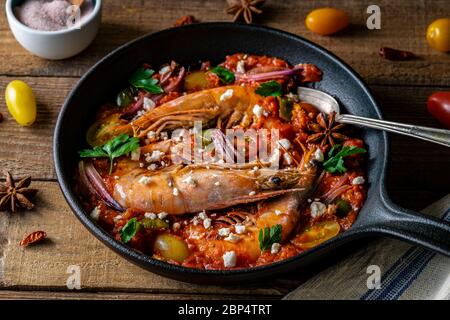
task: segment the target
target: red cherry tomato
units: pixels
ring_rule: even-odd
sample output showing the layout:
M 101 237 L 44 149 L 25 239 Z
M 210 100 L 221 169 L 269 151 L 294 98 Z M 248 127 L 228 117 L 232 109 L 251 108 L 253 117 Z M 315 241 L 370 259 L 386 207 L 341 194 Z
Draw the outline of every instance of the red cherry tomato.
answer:
M 435 92 L 429 97 L 427 105 L 429 112 L 444 126 L 450 130 L 450 92 Z

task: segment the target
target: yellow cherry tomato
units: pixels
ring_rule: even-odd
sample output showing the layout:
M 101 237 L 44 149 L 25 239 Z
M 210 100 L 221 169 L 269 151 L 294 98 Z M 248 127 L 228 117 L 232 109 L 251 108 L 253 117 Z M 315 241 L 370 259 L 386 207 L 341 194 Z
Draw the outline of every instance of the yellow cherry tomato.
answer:
M 23 126 L 29 126 L 33 124 L 36 118 L 36 112 L 37 110 L 35 97 L 33 92 L 31 88 L 24 82 L 19 80 L 15 80 L 10 82 L 6 88 L 5 94 L 5 98 L 8 109 L 10 113 L 18 123 Z
M 173 260 L 181 263 L 187 258 L 189 254 L 189 250 L 187 244 L 181 238 L 171 234 L 164 233 L 157 236 L 155 240 L 154 247 L 154 251 L 160 255 L 164 258 L 168 260 Z
M 337 9 L 331 8 L 321 8 L 312 11 L 308 15 L 305 22 L 308 29 L 313 32 L 322 35 L 330 35 L 335 33 L 345 28 L 349 25 L 349 18 L 347 14 L 343 11 Z
M 430 24 L 427 30 L 427 40 L 430 46 L 435 49 L 442 52 L 446 52 L 450 51 L 450 18 L 443 18 L 437 20 Z
M 296 244 L 303 249 L 309 249 L 314 247 L 336 236 L 340 231 L 340 226 L 337 222 L 333 221 L 326 221 L 324 222 L 320 222 L 315 224 L 311 227 L 305 230 L 295 241 Z

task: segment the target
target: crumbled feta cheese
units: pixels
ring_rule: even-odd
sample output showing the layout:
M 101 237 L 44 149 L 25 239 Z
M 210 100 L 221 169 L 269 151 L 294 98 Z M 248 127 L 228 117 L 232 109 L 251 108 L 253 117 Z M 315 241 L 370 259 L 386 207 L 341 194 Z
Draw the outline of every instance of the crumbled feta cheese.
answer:
M 240 240 L 240 237 L 234 234 L 235 233 L 231 233 L 225 238 L 224 239 L 224 240 L 235 243 L 236 242 Z
M 279 146 L 281 146 L 283 149 L 288 150 L 291 148 L 291 144 L 289 140 L 287 139 L 282 139 L 277 142 Z
M 319 148 L 318 147 L 314 153 L 314 159 L 319 162 L 323 162 L 324 160 L 324 155 L 321 149 Z
M 140 157 L 140 148 L 137 148 L 137 149 L 131 152 L 131 160 L 135 161 L 139 161 Z
M 243 234 L 246 230 L 246 229 L 245 225 L 237 224 L 235 226 L 235 230 L 236 234 Z
M 220 97 L 220 101 L 222 102 L 227 100 L 231 98 L 232 97 L 234 92 L 233 89 L 227 89 Z
M 196 216 L 191 220 L 194 226 L 197 226 L 200 222 L 199 218 Z
M 145 164 L 141 162 L 139 165 L 141 169 L 142 168 L 146 165 Z
M 100 214 L 100 210 L 98 206 L 97 206 L 91 211 L 90 216 L 92 219 L 97 221 L 99 218 Z
M 144 96 L 143 107 L 146 111 L 148 111 L 156 107 L 156 106 L 155 102 L 152 99 L 145 97 Z
M 256 104 L 253 108 L 253 113 L 255 116 L 259 118 L 263 113 L 264 109 L 260 106 Z
M 236 265 L 237 260 L 237 256 L 235 252 L 233 251 L 228 251 L 221 257 L 223 258 L 224 266 L 225 267 L 235 267 Z
M 245 67 L 245 61 L 241 60 L 239 60 L 236 66 L 236 72 L 239 73 L 244 73 L 246 72 Z
M 278 243 L 273 243 L 271 247 L 271 254 L 275 254 L 279 252 L 281 248 L 281 245 Z
M 162 67 L 159 71 L 160 76 L 161 75 L 164 75 L 171 71 L 171 67 L 167 65 L 167 66 Z
M 115 223 L 119 222 L 122 218 L 122 216 L 120 215 L 118 215 L 114 217 L 113 220 Z
M 167 132 L 161 132 L 160 135 L 161 139 L 166 140 L 168 140 L 169 136 Z
M 222 228 L 218 230 L 218 235 L 221 236 L 225 237 L 229 235 L 230 233 L 230 228 Z
M 162 212 L 158 213 L 158 218 L 162 220 L 166 218 L 168 215 L 168 213 L 166 212 Z
M 259 167 L 258 166 L 254 166 L 250 172 L 253 174 L 255 174 L 259 169 Z
M 144 184 L 145 184 L 145 185 L 150 183 L 152 180 L 152 178 L 147 176 L 142 176 L 138 181 L 139 183 Z
M 148 166 L 147 169 L 151 171 L 153 171 L 157 169 L 157 165 L 156 164 L 152 164 Z
M 220 186 L 220 182 L 218 181 L 213 184 L 216 186 Z
M 249 196 L 252 196 L 256 194 L 256 192 L 255 191 L 251 191 L 249 194 Z
M 165 154 L 166 153 L 159 151 L 161 150 L 154 150 L 150 156 L 150 154 L 146 154 L 146 159 L 145 157 L 146 162 L 150 162 L 148 163 L 160 161 L 161 159 Z
M 365 183 L 365 181 L 364 177 L 360 176 L 356 177 L 352 180 L 352 185 L 360 185 Z
M 209 229 L 211 226 L 211 222 L 213 221 L 209 218 L 207 218 L 203 220 L 203 225 L 205 229 Z
M 326 205 L 320 202 L 317 201 L 313 201 L 310 206 L 311 210 L 311 215 L 314 219 L 315 218 L 324 214 L 325 213 L 327 208 Z
M 181 227 L 180 223 L 176 222 L 174 223 L 173 223 L 172 227 L 174 231 L 176 231 L 180 229 Z
M 115 181 L 116 180 L 119 180 L 120 177 L 118 176 L 114 176 Z
M 156 132 L 154 131 L 149 131 L 147 134 L 147 138 L 151 140 L 156 139 Z
M 292 156 L 291 158 L 290 154 L 286 153 L 283 154 L 283 159 L 284 159 L 287 165 L 291 165 L 293 163 Z
M 179 192 L 177 188 L 174 188 L 173 190 L 173 194 L 174 196 L 178 196 L 179 194 Z
M 203 211 L 199 213 L 198 216 L 199 218 L 203 220 L 208 218 L 208 217 L 205 211 Z
M 278 210 L 275 210 L 275 214 L 278 216 L 282 214 L 282 211 Z
M 197 185 L 196 181 L 191 177 L 193 176 L 187 176 L 186 178 L 182 180 L 182 182 L 187 184 L 190 185 L 195 186 Z
M 146 212 L 144 215 L 144 217 L 152 220 L 156 219 L 157 215 L 154 213 Z

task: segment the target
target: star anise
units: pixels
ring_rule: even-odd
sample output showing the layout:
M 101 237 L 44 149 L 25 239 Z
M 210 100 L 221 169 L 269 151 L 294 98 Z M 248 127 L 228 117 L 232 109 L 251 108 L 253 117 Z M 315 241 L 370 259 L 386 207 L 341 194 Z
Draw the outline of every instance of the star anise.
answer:
M 307 138 L 307 143 L 320 143 L 321 148 L 329 144 L 332 148 L 335 145 L 337 140 L 345 140 L 349 139 L 348 137 L 339 132 L 346 125 L 336 123 L 335 120 L 336 113 L 333 112 L 327 116 L 323 113 L 318 114 L 316 118 L 317 123 L 309 124 L 309 128 L 313 133 Z
M 16 212 L 18 208 L 24 208 L 30 211 L 35 205 L 30 201 L 36 194 L 39 191 L 36 189 L 29 188 L 31 181 L 31 177 L 27 177 L 15 182 L 13 178 L 9 172 L 6 172 L 6 184 L 0 184 L 0 211 L 5 211 L 9 208 L 12 212 Z
M 253 20 L 253 14 L 261 14 L 263 11 L 258 7 L 262 6 L 265 0 L 227 0 L 229 6 L 226 11 L 229 14 L 234 14 L 233 22 L 237 21 L 242 15 L 244 19 L 247 24 L 251 24 Z

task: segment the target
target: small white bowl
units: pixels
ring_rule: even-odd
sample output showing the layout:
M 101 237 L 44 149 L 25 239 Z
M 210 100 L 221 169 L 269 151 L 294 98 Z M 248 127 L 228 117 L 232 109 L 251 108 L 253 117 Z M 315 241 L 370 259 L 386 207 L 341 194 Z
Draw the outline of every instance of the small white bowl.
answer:
M 42 31 L 31 28 L 25 25 L 16 18 L 13 8 L 23 1 L 18 0 L 6 0 L 6 12 L 9 25 L 12 32 L 18 42 L 27 50 L 33 54 L 46 59 L 53 60 L 65 59 L 76 55 L 86 49 L 94 39 L 98 31 L 101 22 L 102 0 L 94 0 L 95 3 L 93 11 L 85 19 L 81 24 L 79 29 L 75 28 L 65 29 L 57 31 Z

